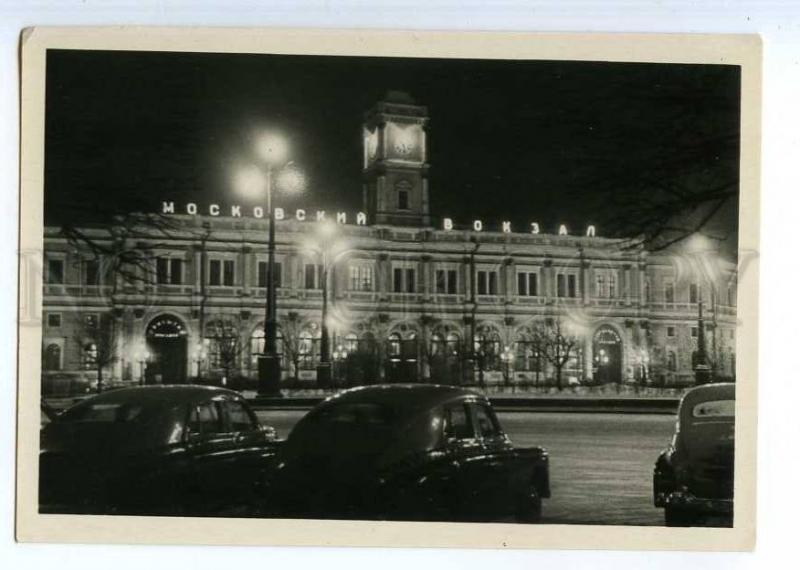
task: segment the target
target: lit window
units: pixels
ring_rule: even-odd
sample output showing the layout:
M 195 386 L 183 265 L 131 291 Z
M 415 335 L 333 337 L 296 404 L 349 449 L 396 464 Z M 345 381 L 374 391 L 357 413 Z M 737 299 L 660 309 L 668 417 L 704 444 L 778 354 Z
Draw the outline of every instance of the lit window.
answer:
M 97 345 L 94 343 L 89 343 L 84 345 L 83 354 L 83 368 L 87 370 L 91 370 L 97 368 L 98 352 Z
M 373 287 L 373 268 L 368 265 L 352 265 L 349 267 L 350 279 L 350 290 L 357 291 L 372 291 Z

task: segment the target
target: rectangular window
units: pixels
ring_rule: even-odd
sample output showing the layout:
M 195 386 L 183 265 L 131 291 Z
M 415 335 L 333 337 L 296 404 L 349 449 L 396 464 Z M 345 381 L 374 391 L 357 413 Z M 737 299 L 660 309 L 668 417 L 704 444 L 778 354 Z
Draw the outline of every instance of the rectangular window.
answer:
M 689 287 L 689 302 L 692 303 L 697 303 L 698 301 L 698 285 L 695 283 L 691 283 Z
M 577 297 L 577 278 L 575 274 L 571 274 L 567 276 L 567 287 L 568 291 L 567 292 L 569 297 L 573 298 Z
M 222 264 L 220 260 L 210 260 L 209 265 L 209 284 L 212 286 L 220 286 L 222 283 Z
M 94 286 L 99 285 L 98 281 L 99 269 L 99 263 L 95 260 L 86 260 L 84 268 L 84 284 L 87 285 Z
M 617 277 L 616 273 L 612 273 L 609 275 L 608 286 L 608 298 L 615 298 L 617 289 Z
M 403 275 L 402 268 L 394 268 L 393 273 L 393 292 L 398 293 L 403 292 Z
M 350 290 L 357 291 L 372 291 L 373 287 L 373 267 L 366 265 L 352 265 L 349 267 L 350 277 Z
M 727 285 L 727 302 L 728 306 L 735 306 L 736 302 L 735 300 L 736 286 L 732 284 Z
M 61 313 L 49 313 L 47 317 L 47 324 L 48 328 L 61 328 Z
M 223 264 L 223 282 L 224 286 L 234 286 L 234 269 L 235 265 L 233 260 L 224 260 Z
M 268 261 L 259 261 L 257 268 L 257 287 L 264 288 L 267 286 L 267 279 Z M 282 287 L 282 268 L 281 263 L 275 262 L 273 266 L 274 273 L 273 280 L 274 285 L 278 288 Z
M 447 270 L 447 294 L 457 294 L 457 274 L 456 270 Z
M 566 276 L 563 274 L 559 274 L 555 277 L 557 277 L 557 297 L 566 297 Z
M 664 284 L 664 301 L 667 303 L 674 303 L 674 285 L 671 281 Z
M 316 264 L 305 264 L 304 271 L 304 285 L 305 289 L 317 289 L 317 274 L 318 272 Z
M 457 272 L 454 270 L 436 270 L 436 294 L 456 294 L 457 290 Z
M 447 290 L 447 272 L 444 270 L 436 270 L 436 294 L 445 294 Z
M 693 338 L 697 338 L 698 336 L 698 327 L 691 327 L 691 337 Z
M 487 272 L 483 271 L 479 271 L 477 275 L 478 295 L 488 295 L 488 277 Z
M 483 295 L 496 295 L 498 289 L 497 272 L 493 271 L 479 271 L 477 276 L 478 278 L 478 294 Z
M 162 257 L 158 257 L 156 260 L 156 284 L 164 284 L 168 283 L 169 279 L 169 259 Z
M 667 329 L 667 337 L 671 337 L 669 338 L 675 337 L 675 327 L 673 326 L 668 326 Z
M 406 268 L 406 282 L 405 284 L 406 292 L 410 293 L 414 293 L 416 288 L 415 277 L 415 270 L 411 268 Z
M 403 210 L 409 210 L 409 196 L 407 190 L 398 190 L 398 209 Z
M 49 284 L 64 284 L 64 261 L 60 259 L 49 259 L 47 267 L 48 271 L 47 282 Z
M 169 272 L 170 270 L 170 277 L 169 282 L 173 285 L 179 285 L 183 283 L 183 260 L 176 258 L 171 258 Z

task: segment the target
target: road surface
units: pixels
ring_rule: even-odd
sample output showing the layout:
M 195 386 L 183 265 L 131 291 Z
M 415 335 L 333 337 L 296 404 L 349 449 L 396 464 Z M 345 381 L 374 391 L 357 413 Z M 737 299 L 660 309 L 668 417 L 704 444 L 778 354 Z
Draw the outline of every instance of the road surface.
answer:
M 515 411 L 498 413 L 501 424 L 516 446 L 542 445 L 550 451 L 551 484 L 552 498 L 544 502 L 542 522 L 557 524 L 663 525 L 663 511 L 652 505 L 652 470 L 656 457 L 669 441 L 675 421 L 674 416 L 654 414 L 541 413 Z M 283 438 L 305 412 L 290 410 L 261 410 L 257 412 L 261 421 L 276 428 Z

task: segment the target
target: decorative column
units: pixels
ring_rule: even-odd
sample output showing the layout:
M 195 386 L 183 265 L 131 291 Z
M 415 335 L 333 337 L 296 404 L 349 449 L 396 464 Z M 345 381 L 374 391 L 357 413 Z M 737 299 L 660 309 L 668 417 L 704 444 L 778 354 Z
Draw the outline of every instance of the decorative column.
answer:
M 588 331 L 583 340 L 583 364 L 584 382 L 593 382 L 593 340 L 591 331 Z
M 631 304 L 631 290 L 632 286 L 631 279 L 631 267 L 629 263 L 624 266 L 624 279 L 623 277 L 624 285 L 624 293 L 625 305 L 627 306 Z
M 429 255 L 424 255 L 421 257 L 420 270 L 420 276 L 422 284 L 421 289 L 423 300 L 427 301 L 431 300 L 433 275 L 432 262 L 432 257 Z
M 582 300 L 584 305 L 587 305 L 591 303 L 591 286 L 592 282 L 591 277 L 591 261 L 583 259 L 581 263 L 581 269 L 582 273 L 581 277 L 582 285 Z
M 637 266 L 638 269 L 637 274 L 639 305 L 644 307 L 648 302 L 646 293 L 647 273 L 647 267 L 646 263 L 640 262 Z M 651 289 L 651 296 L 653 293 Z
M 506 304 L 510 304 L 514 302 L 515 292 L 515 263 L 512 257 L 506 257 L 503 262 L 504 292 L 504 296 Z
M 552 259 L 546 258 L 543 262 L 543 278 L 542 289 L 547 303 L 550 303 L 555 295 L 555 283 Z
M 253 261 L 254 257 L 251 253 L 252 249 L 248 246 L 244 246 L 240 254 L 241 264 L 242 292 L 244 296 L 249 296 L 251 287 L 251 264 Z

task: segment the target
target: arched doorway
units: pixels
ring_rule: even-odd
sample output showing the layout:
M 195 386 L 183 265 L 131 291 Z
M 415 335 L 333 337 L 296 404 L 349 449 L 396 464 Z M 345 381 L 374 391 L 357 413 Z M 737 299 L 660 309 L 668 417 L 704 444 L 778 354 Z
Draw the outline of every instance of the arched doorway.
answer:
M 148 325 L 146 331 L 147 344 L 151 357 L 147 365 L 145 373 L 145 382 L 170 384 L 186 382 L 187 366 L 187 332 L 185 326 L 181 320 L 171 315 L 162 315 L 153 319 Z
M 622 379 L 622 340 L 619 334 L 612 328 L 608 326 L 603 326 L 596 331 L 593 340 L 593 369 L 595 381 L 599 383 L 620 383 Z

